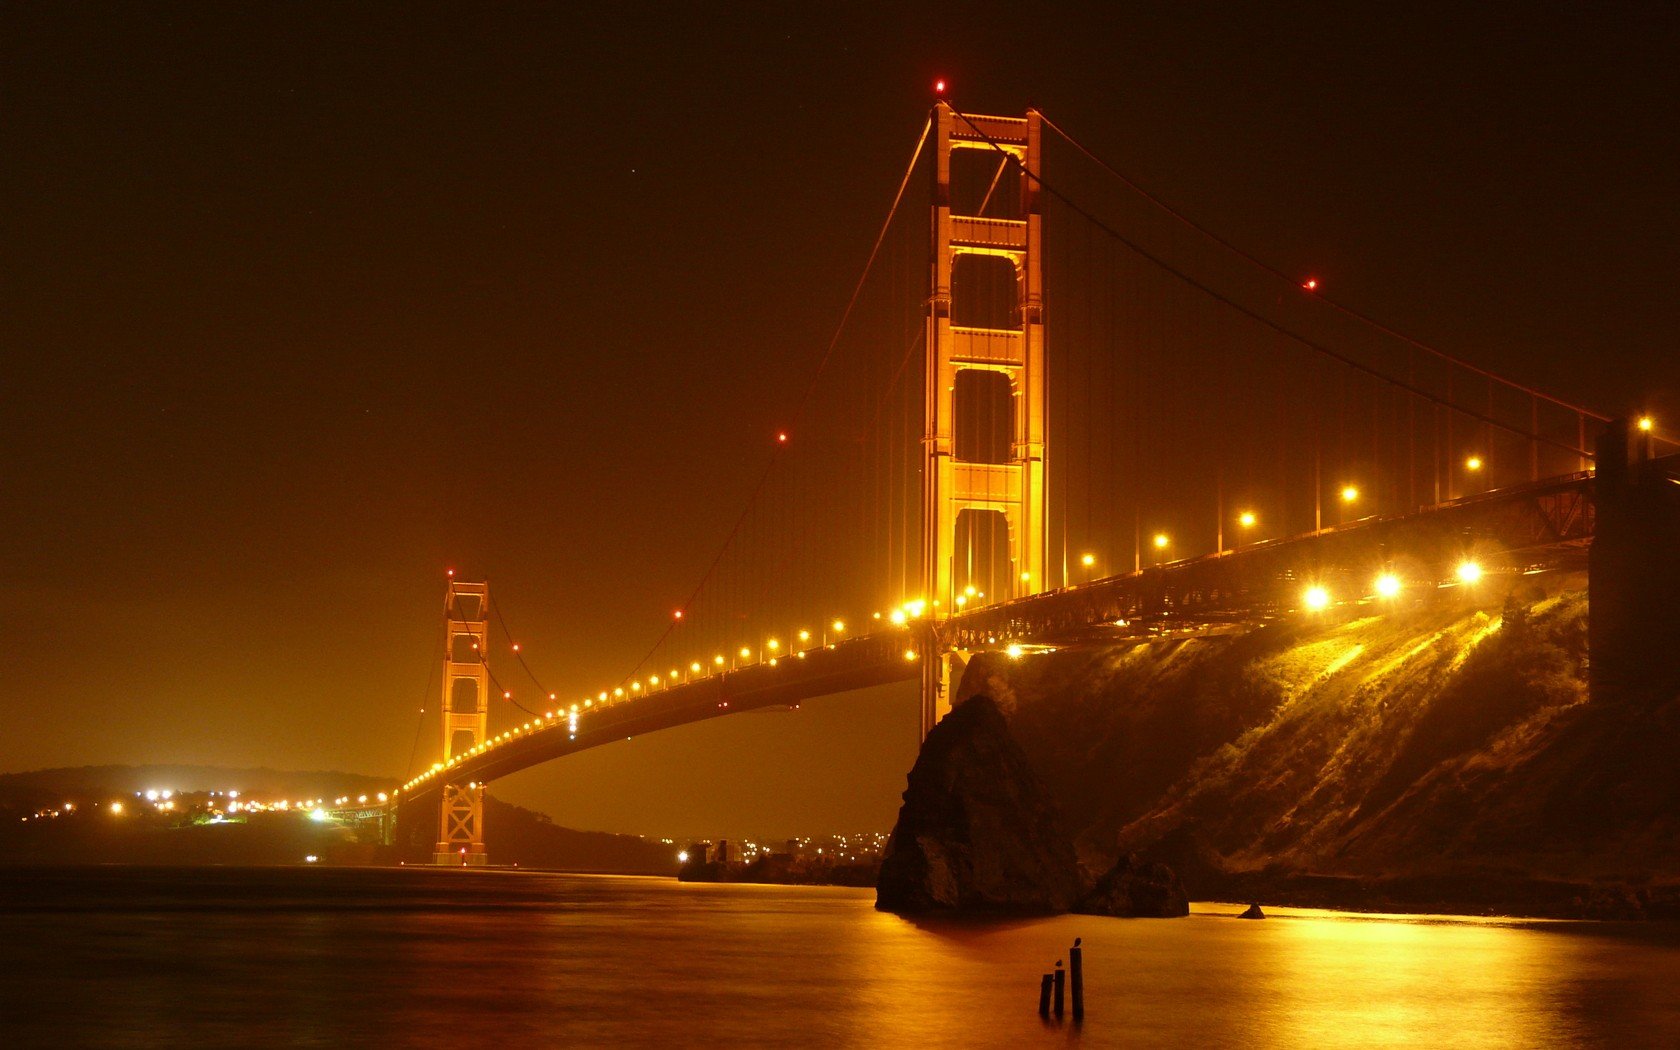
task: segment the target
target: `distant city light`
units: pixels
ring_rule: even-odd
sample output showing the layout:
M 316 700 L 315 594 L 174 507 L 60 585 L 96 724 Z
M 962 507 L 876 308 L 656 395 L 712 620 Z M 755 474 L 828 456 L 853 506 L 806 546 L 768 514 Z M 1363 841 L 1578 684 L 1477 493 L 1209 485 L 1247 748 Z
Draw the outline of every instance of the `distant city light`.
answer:
M 688 863 L 689 855 L 687 851 L 680 851 L 677 855 L 677 860 L 681 863 Z
M 122 815 L 124 811 L 124 806 L 122 802 L 118 801 L 110 803 L 109 810 L 113 815 Z

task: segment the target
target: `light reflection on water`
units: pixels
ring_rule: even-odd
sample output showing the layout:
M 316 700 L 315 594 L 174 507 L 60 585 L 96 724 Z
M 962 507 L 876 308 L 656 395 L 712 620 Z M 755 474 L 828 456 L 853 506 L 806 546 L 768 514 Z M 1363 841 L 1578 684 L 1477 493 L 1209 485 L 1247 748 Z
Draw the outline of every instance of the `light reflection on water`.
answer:
M 1237 906 L 1200 905 L 1188 920 L 1126 921 L 1074 916 L 1015 922 L 910 922 L 873 911 L 871 891 L 830 888 L 682 885 L 666 880 L 466 871 L 90 869 L 34 872 L 0 871 L 0 1024 L 9 1045 L 709 1045 L 1034 1045 L 1256 1047 L 1680 1046 L 1680 932 L 1669 927 L 1360 916 L 1280 908 L 1262 923 L 1236 920 Z M 1086 1025 L 1045 1026 L 1035 1014 L 1038 979 L 1077 936 L 1085 937 L 1088 1004 Z

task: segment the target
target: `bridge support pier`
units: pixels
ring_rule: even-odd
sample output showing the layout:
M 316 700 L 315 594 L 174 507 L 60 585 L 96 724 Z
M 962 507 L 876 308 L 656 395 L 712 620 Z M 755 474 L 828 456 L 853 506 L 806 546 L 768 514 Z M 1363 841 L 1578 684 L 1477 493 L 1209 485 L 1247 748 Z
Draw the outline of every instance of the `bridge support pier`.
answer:
M 960 683 L 967 664 L 969 653 L 946 649 L 939 643 L 935 632 L 930 632 L 928 641 L 924 643 L 920 651 L 922 667 L 921 700 L 921 738 L 925 740 L 929 732 L 951 709 L 956 687 Z
M 1589 681 L 1594 699 L 1667 701 L 1680 695 L 1680 538 L 1680 457 L 1654 458 L 1652 435 L 1630 427 L 1625 419 L 1611 422 L 1597 441 L 1594 536 L 1589 555 Z

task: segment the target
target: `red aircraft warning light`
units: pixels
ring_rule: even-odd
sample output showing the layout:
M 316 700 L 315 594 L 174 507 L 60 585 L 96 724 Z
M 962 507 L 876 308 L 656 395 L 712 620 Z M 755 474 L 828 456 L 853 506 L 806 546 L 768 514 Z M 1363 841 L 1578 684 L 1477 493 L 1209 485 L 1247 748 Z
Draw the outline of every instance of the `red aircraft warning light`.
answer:
M 1309 278 L 1301 284 L 1305 290 L 1312 291 L 1316 291 L 1319 281 L 1315 278 Z
M 947 83 L 944 78 L 936 80 L 934 87 L 936 95 L 943 97 L 946 92 Z

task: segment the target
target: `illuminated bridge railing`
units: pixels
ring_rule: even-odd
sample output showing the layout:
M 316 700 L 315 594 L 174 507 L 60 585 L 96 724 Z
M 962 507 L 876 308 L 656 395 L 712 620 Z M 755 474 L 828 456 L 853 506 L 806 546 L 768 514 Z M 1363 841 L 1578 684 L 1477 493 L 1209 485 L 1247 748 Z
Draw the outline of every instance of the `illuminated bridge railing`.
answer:
M 444 783 L 482 783 L 555 758 L 641 734 L 744 711 L 796 707 L 804 700 L 868 687 L 915 679 L 920 672 L 908 630 L 886 630 L 709 676 L 579 712 L 557 710 L 497 736 L 451 764 L 439 766 L 404 785 L 395 797 L 398 805 L 406 805 L 435 792 Z
M 1261 542 L 965 612 L 939 626 L 940 642 L 949 648 L 975 650 L 1018 642 L 1049 642 L 1074 637 L 1094 626 L 1124 623 L 1144 629 L 1175 620 L 1188 624 L 1250 619 L 1299 608 L 1306 587 L 1320 587 L 1332 605 L 1372 597 L 1378 576 L 1388 572 L 1402 588 L 1433 587 L 1454 578 L 1455 569 L 1469 561 L 1490 572 L 1582 567 L 1594 526 L 1593 474 L 1584 472 L 1469 497 L 1402 516 L 1362 519 L 1309 534 Z

